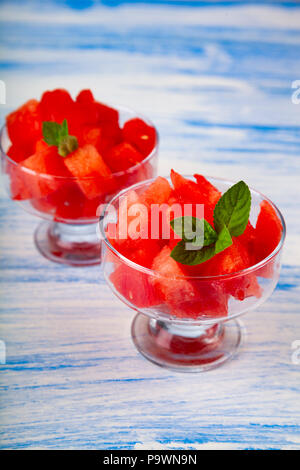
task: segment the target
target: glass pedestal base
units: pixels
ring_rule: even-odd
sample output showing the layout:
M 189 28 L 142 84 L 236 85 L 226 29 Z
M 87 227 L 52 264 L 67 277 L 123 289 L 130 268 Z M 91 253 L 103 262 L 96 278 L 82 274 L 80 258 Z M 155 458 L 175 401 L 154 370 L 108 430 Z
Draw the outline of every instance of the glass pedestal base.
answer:
M 53 222 L 42 222 L 36 229 L 34 237 L 36 247 L 43 256 L 50 260 L 58 263 L 76 266 L 87 266 L 101 263 L 101 241 L 97 229 L 98 224 L 78 225 L 65 224 Z
M 179 372 L 199 372 L 208 370 L 217 367 L 234 356 L 241 342 L 242 335 L 241 326 L 239 322 L 235 320 L 220 324 L 216 324 L 208 327 L 189 325 L 178 325 L 163 321 L 152 319 L 142 314 L 137 314 L 132 325 L 132 338 L 135 345 L 139 352 L 149 360 L 158 365 Z

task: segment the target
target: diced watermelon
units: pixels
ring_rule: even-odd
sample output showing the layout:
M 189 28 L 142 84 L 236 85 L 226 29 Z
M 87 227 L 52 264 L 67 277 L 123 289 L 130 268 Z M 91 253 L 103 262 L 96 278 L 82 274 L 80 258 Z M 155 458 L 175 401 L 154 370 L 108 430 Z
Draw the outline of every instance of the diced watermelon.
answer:
M 29 156 L 25 149 L 21 145 L 21 147 L 15 144 L 12 144 L 7 151 L 7 155 L 13 160 L 18 163 L 24 160 Z
M 227 312 L 227 295 L 219 284 L 193 281 L 186 278 L 181 266 L 174 260 L 170 256 L 171 251 L 169 247 L 165 246 L 155 258 L 152 265 L 152 269 L 159 275 L 151 280 L 156 288 L 162 299 L 166 302 L 170 309 L 170 313 L 175 316 L 184 318 L 188 317 L 195 318 L 203 316 L 215 317 L 226 316 Z
M 179 308 L 175 310 L 178 316 L 183 316 L 195 319 L 201 317 L 214 318 L 227 316 L 228 312 L 228 293 L 226 292 L 222 283 L 214 282 L 209 282 L 193 280 L 194 281 L 190 281 L 194 286 L 196 295 L 194 300 L 183 305 L 179 304 Z
M 67 90 L 61 89 L 56 89 L 52 91 L 46 91 L 42 96 L 40 103 L 40 107 L 41 111 L 42 121 L 54 121 L 61 124 L 63 120 L 71 117 L 74 110 L 74 102 Z M 70 124 L 69 119 L 67 124 Z
M 96 102 L 96 106 L 98 114 L 98 123 L 101 125 L 109 123 L 118 123 L 119 118 L 119 114 L 117 110 L 99 102 Z
M 55 207 L 55 221 L 75 220 L 82 217 L 86 198 L 76 183 L 76 182 L 71 179 L 62 181 L 60 185 L 56 191 L 52 193 L 47 197 L 47 201 Z
M 120 264 L 109 277 L 110 281 L 114 286 L 117 292 L 122 296 L 136 308 L 149 308 L 159 303 L 159 299 L 157 297 L 153 287 L 149 281 L 149 275 L 141 272 L 124 264 Z
M 122 135 L 121 130 L 117 121 L 108 121 L 106 122 L 100 122 L 101 130 L 101 138 L 98 149 L 100 153 L 104 155 L 113 147 L 121 143 L 122 141 Z
M 261 208 L 258 217 L 255 230 L 254 252 L 255 252 L 257 262 L 262 260 L 272 253 L 272 252 L 280 242 L 282 234 L 282 225 L 280 220 L 275 210 L 268 201 L 264 200 L 261 204 Z
M 250 258 L 250 265 L 256 264 L 256 259 L 254 253 L 255 232 L 255 230 L 249 220 L 246 227 L 246 228 L 242 235 L 241 234 L 238 238 L 240 244 L 241 243 L 246 249 Z
M 118 124 L 119 115 L 118 111 L 108 106 L 98 102 L 94 98 L 92 92 L 88 89 L 81 91 L 76 98 L 76 102 L 79 107 L 83 120 L 84 124 L 98 125 L 100 126 L 107 123 L 114 124 Z
M 197 182 L 197 184 L 202 193 L 203 196 L 208 204 L 214 205 L 217 203 L 221 196 L 221 192 L 204 177 L 203 175 L 195 174 L 194 176 Z
M 47 143 L 42 139 L 40 139 L 36 142 L 35 147 L 35 153 L 39 152 L 48 148 L 49 147 Z
M 48 91 L 43 94 L 40 103 L 42 119 L 44 121 L 54 121 L 60 124 L 66 119 L 68 124 L 69 135 L 80 137 L 81 131 L 83 124 L 83 117 L 79 105 L 75 103 L 69 93 L 63 89 L 57 89 L 52 91 Z
M 15 111 L 9 114 L 6 118 L 7 132 L 12 143 L 19 147 L 23 147 L 26 153 L 31 154 L 34 150 L 35 141 L 42 138 L 40 106 L 37 100 L 31 99 Z
M 150 185 L 144 192 L 141 196 L 141 202 L 147 204 L 150 208 L 151 204 L 160 204 L 167 203 L 172 193 L 172 189 L 169 183 L 165 178 L 161 177 L 157 177 L 154 182 L 150 184 Z
M 136 243 L 135 249 L 129 252 L 127 256 L 130 260 L 144 267 L 151 268 L 153 261 L 155 257 L 159 252 L 161 248 L 160 243 L 156 240 L 149 239 L 144 240 L 140 239 Z
M 11 175 L 11 187 L 12 197 L 17 200 L 36 198 L 36 199 L 41 198 L 56 190 L 59 184 L 57 180 L 49 175 L 62 176 L 68 176 L 69 174 L 63 164 L 61 157 L 58 156 L 56 147 L 48 147 L 48 148 L 32 155 L 17 165 Z
M 195 182 L 183 177 L 178 173 L 171 169 L 171 178 L 174 188 L 176 196 L 181 202 L 188 203 L 196 203 L 203 204 L 207 202 L 204 195 L 199 187 Z
M 88 199 L 92 199 L 96 197 L 112 191 L 114 184 L 111 172 L 101 156 L 93 145 L 86 144 L 70 154 L 63 160 L 66 166 L 72 175 L 77 178 L 77 183 Z
M 262 294 L 262 289 L 260 286 L 255 273 L 251 273 L 241 276 L 237 276 L 239 277 L 224 281 L 224 286 L 227 292 L 237 299 L 241 301 L 249 297 L 253 297 L 260 298 Z
M 233 238 L 233 244 L 229 247 L 211 259 L 202 264 L 202 275 L 206 276 L 225 275 L 241 271 L 251 266 L 251 261 L 248 252 L 244 245 L 240 242 L 238 238 Z M 261 297 L 261 289 L 253 272 L 242 276 L 239 276 L 227 279 L 223 281 L 226 291 L 237 299 L 242 300 L 250 296 Z
M 232 245 L 223 251 L 204 263 L 202 263 L 202 269 L 203 275 L 210 276 L 229 274 L 248 268 L 250 265 L 250 261 L 249 256 L 246 249 L 241 244 L 237 238 L 235 238 Z
M 95 102 L 95 101 L 94 97 L 90 89 L 84 89 L 80 91 L 76 98 L 76 102 L 83 106 L 88 105 Z
M 144 156 L 140 153 L 130 144 L 126 142 L 117 145 L 112 148 L 111 149 L 106 156 L 106 160 L 109 167 L 114 172 L 124 171 L 133 166 L 139 163 L 143 160 Z
M 159 250 L 160 246 L 157 241 L 150 238 L 149 235 L 149 220 L 147 207 L 140 205 L 140 199 L 135 191 L 129 191 L 122 201 L 120 200 L 119 219 L 117 224 L 109 224 L 108 228 L 107 235 L 112 245 L 121 253 L 125 256 L 138 264 L 148 267 L 150 267 L 153 259 Z M 133 211 L 131 215 L 134 203 L 136 206 L 137 212 Z M 145 210 L 138 211 L 141 207 Z
M 147 125 L 143 120 L 138 118 L 135 118 L 128 121 L 124 124 L 123 130 L 123 134 L 124 140 L 129 142 L 133 145 L 145 156 L 149 155 L 153 149 L 155 145 L 156 141 L 156 133 L 154 127 Z
M 197 183 L 194 182 L 185 178 L 171 169 L 171 178 L 176 196 L 181 203 L 186 204 L 194 204 L 193 211 L 192 215 L 197 216 L 196 208 L 196 204 L 203 204 L 204 208 L 204 217 L 213 227 L 213 213 L 214 207 L 210 204 L 207 203 L 206 199 L 205 194 L 203 194 Z
M 162 297 L 171 307 L 175 308 L 177 303 L 188 302 L 195 300 L 195 290 L 191 283 L 183 278 L 184 274 L 178 264 L 170 255 L 171 251 L 169 247 L 165 246 L 155 258 L 152 265 L 152 269 L 159 275 L 153 278 L 152 282 Z

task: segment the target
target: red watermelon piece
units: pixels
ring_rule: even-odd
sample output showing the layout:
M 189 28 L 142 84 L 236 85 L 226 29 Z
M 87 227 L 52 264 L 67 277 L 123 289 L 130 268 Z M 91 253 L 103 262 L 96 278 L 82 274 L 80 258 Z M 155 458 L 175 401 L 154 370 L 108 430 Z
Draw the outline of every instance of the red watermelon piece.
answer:
M 197 318 L 202 316 L 213 317 L 227 316 L 227 300 L 228 296 L 219 284 L 210 283 L 184 278 L 185 274 L 181 265 L 170 257 L 171 249 L 166 245 L 155 258 L 152 265 L 152 269 L 159 275 L 151 280 L 161 297 L 169 307 L 171 314 L 182 318 Z
M 197 216 L 196 209 L 196 204 L 204 204 L 204 217 L 213 227 L 213 212 L 214 208 L 213 205 L 207 203 L 207 201 L 197 183 L 194 182 L 185 178 L 178 173 L 171 169 L 171 178 L 176 196 L 181 203 L 186 204 L 194 204 L 193 211 L 191 215 Z
M 123 131 L 123 137 L 125 141 L 129 142 L 133 145 L 145 156 L 149 155 L 153 149 L 156 143 L 156 133 L 155 128 L 145 123 L 141 118 L 135 118 L 128 121 L 124 124 Z
M 15 144 L 12 144 L 7 151 L 7 155 L 15 162 L 18 163 L 24 160 L 29 156 L 24 147 L 21 147 Z
M 63 120 L 71 117 L 75 109 L 74 102 L 71 96 L 67 90 L 63 89 L 56 89 L 52 91 L 47 91 L 43 94 L 40 102 L 40 106 L 42 121 L 54 121 L 61 124 Z M 68 120 L 68 124 L 70 124 L 69 119 Z
M 49 148 L 49 145 L 42 139 L 40 139 L 36 142 L 35 147 L 35 153 L 37 153 L 44 150 Z
M 217 203 L 221 196 L 221 192 L 204 177 L 203 175 L 195 174 L 194 176 L 197 182 L 197 184 L 202 194 L 205 199 L 207 204 L 214 205 Z
M 86 124 L 91 124 L 93 125 L 110 122 L 113 123 L 118 123 L 119 115 L 118 111 L 102 103 L 97 102 L 94 98 L 92 93 L 90 89 L 85 89 L 80 92 L 76 99 L 77 106 L 78 105 L 83 118 L 83 122 Z
M 254 252 L 255 252 L 257 262 L 262 260 L 272 253 L 272 252 L 280 242 L 282 234 L 282 225 L 280 220 L 275 210 L 272 206 L 268 201 L 264 200 L 261 204 L 261 208 L 258 217 L 255 230 Z
M 114 286 L 117 292 L 123 297 L 132 305 L 137 308 L 149 308 L 159 303 L 159 300 L 152 285 L 149 281 L 149 275 L 141 272 L 124 264 L 120 264 L 110 276 L 110 281 Z
M 207 318 L 218 318 L 227 316 L 228 312 L 228 293 L 226 292 L 222 283 L 199 281 L 195 280 L 191 281 L 195 289 L 196 295 L 196 299 L 180 307 L 179 311 L 177 312 L 178 316 L 183 316 L 181 312 L 184 312 L 184 316 L 192 318 L 206 317 Z
M 63 160 L 65 165 L 73 176 L 76 177 L 77 183 L 82 191 L 88 199 L 92 199 L 98 196 L 106 194 L 113 190 L 114 184 L 111 172 L 101 156 L 93 145 L 86 144 L 70 154 Z
M 215 256 L 211 259 L 202 264 L 202 275 L 206 276 L 210 276 L 232 274 L 245 269 L 251 266 L 251 260 L 246 248 L 243 245 L 237 238 L 233 238 L 233 244 L 222 252 Z M 225 289 L 229 294 L 240 300 L 252 296 L 261 297 L 261 289 L 253 272 L 242 276 L 239 276 L 223 281 Z
M 18 200 L 35 198 L 38 199 L 46 196 L 57 189 L 60 181 L 50 176 L 69 176 L 67 169 L 63 166 L 62 158 L 58 155 L 56 147 L 51 146 L 30 156 L 18 165 L 11 174 L 11 190 L 13 199 L 18 199 Z
M 141 196 L 141 202 L 147 204 L 150 208 L 151 204 L 160 204 L 167 203 L 172 193 L 172 189 L 167 179 L 162 177 L 157 177 L 144 192 Z
M 111 149 L 106 155 L 106 161 L 112 172 L 124 171 L 131 167 L 132 167 L 139 163 L 143 160 L 144 156 L 133 147 L 129 142 L 123 142 L 119 144 L 111 148 Z
M 65 118 L 68 123 L 69 134 L 79 137 L 82 129 L 83 121 L 81 111 L 77 103 L 75 103 L 67 90 L 63 89 L 56 89 L 52 91 L 46 91 L 42 96 L 40 103 L 42 121 L 54 121 L 61 124 Z
M 195 298 L 195 290 L 192 284 L 187 279 L 181 279 L 185 276 L 183 272 L 176 261 L 170 256 L 171 251 L 169 247 L 166 245 L 154 259 L 152 266 L 152 270 L 156 272 L 158 276 L 152 279 L 153 284 L 156 288 L 160 295 L 166 302 L 172 310 L 176 308 L 179 303 L 192 302 Z
M 6 118 L 7 131 L 12 144 L 24 148 L 25 153 L 30 154 L 34 151 L 35 142 L 42 137 L 40 105 L 37 100 L 31 99 L 15 111 L 9 114 Z

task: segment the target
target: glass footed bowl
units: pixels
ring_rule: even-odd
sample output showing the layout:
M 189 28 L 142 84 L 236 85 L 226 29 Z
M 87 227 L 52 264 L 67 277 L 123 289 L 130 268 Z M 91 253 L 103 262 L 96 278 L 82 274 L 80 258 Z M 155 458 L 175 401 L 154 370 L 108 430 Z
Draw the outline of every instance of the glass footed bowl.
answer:
M 96 177 L 86 177 L 78 179 L 72 177 L 54 176 L 35 172 L 20 165 L 10 158 L 6 153 L 11 144 L 5 125 L 1 130 L 0 138 L 1 168 L 5 186 L 9 196 L 28 212 L 46 220 L 38 225 L 34 235 L 35 244 L 40 253 L 48 259 L 59 263 L 76 266 L 82 266 L 98 264 L 101 262 L 101 243 L 98 224 L 99 216 L 103 210 L 102 205 L 107 203 L 111 198 L 121 190 L 138 182 L 154 177 L 157 173 L 157 164 L 159 137 L 156 129 L 156 145 L 150 154 L 140 163 L 124 171 L 113 173 L 111 178 L 103 180 L 103 189 L 101 184 L 101 193 L 92 199 L 88 199 L 81 190 L 80 186 L 97 185 L 99 189 L 99 182 Z M 114 106 L 119 112 L 119 124 L 121 128 L 127 120 L 134 118 L 141 118 L 149 125 L 154 127 L 151 121 L 133 110 L 119 106 Z
M 237 317 L 260 306 L 271 294 L 276 286 L 280 272 L 280 259 L 285 236 L 285 224 L 282 214 L 270 200 L 258 192 L 251 189 L 252 200 L 250 222 L 255 226 L 261 202 L 266 199 L 275 210 L 283 227 L 281 239 L 272 253 L 262 261 L 246 269 L 229 275 L 205 276 L 163 277 L 159 273 L 135 263 L 125 257 L 114 248 L 106 236 L 108 224 L 117 222 L 117 213 L 121 199 L 134 189 L 137 193 L 141 193 L 151 184 L 151 180 L 133 186 L 121 192 L 110 202 L 100 223 L 103 240 L 103 260 L 102 265 L 104 276 L 114 294 L 132 309 L 138 312 L 133 321 L 131 331 L 133 342 L 140 353 L 155 364 L 177 371 L 192 372 L 204 371 L 219 366 L 234 355 L 241 343 L 242 329 Z M 223 193 L 234 183 L 216 178 L 206 177 Z M 187 287 L 186 281 L 191 284 L 197 293 L 194 301 L 185 301 L 181 294 Z M 164 301 L 157 293 L 157 285 L 167 286 L 169 297 L 168 301 Z

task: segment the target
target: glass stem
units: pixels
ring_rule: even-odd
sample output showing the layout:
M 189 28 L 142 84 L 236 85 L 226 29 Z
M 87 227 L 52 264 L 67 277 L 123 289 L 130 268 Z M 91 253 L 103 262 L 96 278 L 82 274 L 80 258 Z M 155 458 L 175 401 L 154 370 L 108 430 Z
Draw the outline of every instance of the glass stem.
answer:
M 55 239 L 56 243 L 63 244 L 70 244 L 95 243 L 100 242 L 100 237 L 98 228 L 98 224 L 86 224 L 80 225 L 59 223 L 57 222 L 53 222 L 50 227 L 49 232 L 49 236 L 53 239 Z
M 217 335 L 222 325 L 213 324 L 204 326 L 202 325 L 182 325 L 171 322 L 164 321 L 152 319 L 150 321 L 150 326 L 153 332 L 158 329 L 165 329 L 169 334 L 179 336 L 185 338 L 198 338 L 206 336 L 213 327 L 216 331 Z

